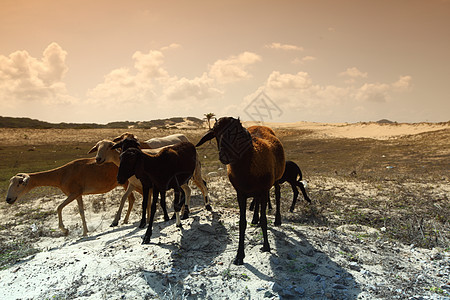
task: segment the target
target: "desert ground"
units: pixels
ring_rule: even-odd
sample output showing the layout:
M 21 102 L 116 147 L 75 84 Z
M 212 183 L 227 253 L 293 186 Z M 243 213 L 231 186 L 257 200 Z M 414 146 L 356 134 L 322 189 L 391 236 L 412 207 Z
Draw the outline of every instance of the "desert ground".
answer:
M 124 189 L 117 188 L 105 194 L 83 196 L 89 233 L 83 238 L 81 220 L 75 200 L 63 210 L 63 220 L 70 233 L 66 236 L 59 230 L 56 208 L 66 197 L 54 188 L 37 188 L 12 205 L 2 201 L 0 208 L 0 299 L 325 299 L 450 299 L 450 182 L 450 123 L 390 124 L 368 123 L 344 124 L 300 123 L 270 124 L 283 143 L 287 158 L 296 162 L 301 168 L 312 203 L 308 204 L 300 194 L 294 213 L 288 212 L 293 196 L 287 183 L 282 188 L 282 226 L 273 226 L 274 211 L 269 212 L 269 238 L 271 253 L 259 252 L 262 245 L 261 228 L 250 225 L 252 213 L 248 210 L 244 265 L 236 266 L 232 262 L 237 250 L 239 216 L 235 192 L 226 175 L 226 167 L 219 162 L 215 142 L 198 148 L 213 207 L 213 212 L 205 211 L 200 191 L 192 184 L 191 216 L 182 222 L 182 229 L 176 227 L 174 221 L 164 222 L 159 208 L 150 245 L 140 244 L 145 230 L 137 228 L 140 218 L 140 195 L 137 199 L 128 224 L 122 223 L 127 206 L 117 227 L 110 227 Z M 0 130 L 0 193 L 6 198 L 9 178 L 17 173 L 42 171 L 57 167 L 73 159 L 87 156 L 87 152 L 98 140 L 115 137 L 126 130 L 120 129 L 4 129 Z M 182 131 L 196 144 L 205 129 L 154 130 L 131 129 L 141 140 Z M 168 207 L 173 196 L 168 194 Z

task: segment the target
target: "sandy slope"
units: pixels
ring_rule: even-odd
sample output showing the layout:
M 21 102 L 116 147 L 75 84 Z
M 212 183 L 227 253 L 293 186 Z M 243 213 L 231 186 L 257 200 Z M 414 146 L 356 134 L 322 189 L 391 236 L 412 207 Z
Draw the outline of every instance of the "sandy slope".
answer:
M 176 228 L 174 221 L 164 222 L 161 218 L 156 221 L 151 245 L 140 245 L 144 230 L 136 227 L 137 223 L 109 228 L 116 206 L 112 205 L 122 191 L 117 189 L 103 196 L 107 210 L 95 214 L 90 205 L 93 196 L 86 197 L 87 220 L 90 232 L 88 237 L 80 238 L 81 231 L 80 220 L 74 205 L 63 212 L 66 225 L 71 231 L 68 237 L 59 235 L 41 238 L 37 244 L 43 251 L 6 270 L 0 271 L 0 293 L 3 299 L 220 299 L 293 299 L 303 297 L 315 299 L 369 299 L 399 297 L 418 295 L 444 300 L 442 295 L 431 292 L 430 287 L 447 287 L 450 270 L 450 257 L 440 249 L 426 250 L 378 239 L 377 230 L 365 227 L 343 226 L 336 230 L 285 223 L 280 227 L 270 227 L 269 235 L 272 253 L 261 253 L 262 237 L 260 228 L 249 226 L 247 230 L 245 266 L 236 266 L 232 264 L 237 248 L 238 233 L 237 210 L 217 209 L 211 214 L 198 206 L 193 210 L 190 219 L 183 221 L 183 230 Z M 49 199 L 38 199 L 29 206 L 51 207 L 62 200 L 56 196 Z M 213 189 L 223 185 L 223 178 L 216 177 L 211 184 Z M 36 226 L 57 228 L 56 215 L 49 223 Z M 221 193 L 231 193 L 227 184 Z M 194 193 L 194 200 L 201 201 L 200 195 Z M 133 220 L 138 220 L 138 215 L 132 214 Z M 246 220 L 252 219 L 249 211 Z
M 265 123 L 265 125 L 274 128 L 280 128 L 287 129 L 291 128 L 296 129 L 311 130 L 314 136 L 327 137 L 350 138 L 370 138 L 383 140 L 396 137 L 446 129 L 450 129 L 450 122 L 444 123 L 407 123 L 391 124 L 369 123 L 326 123 L 304 122 L 297 122 L 293 123 Z M 246 127 L 247 126 L 255 125 L 255 122 L 245 122 Z

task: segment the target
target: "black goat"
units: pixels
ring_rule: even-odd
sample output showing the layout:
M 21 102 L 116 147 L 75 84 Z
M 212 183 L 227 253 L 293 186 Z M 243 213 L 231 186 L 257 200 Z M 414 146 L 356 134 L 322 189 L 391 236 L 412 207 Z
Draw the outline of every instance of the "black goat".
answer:
M 150 188 L 153 187 L 153 199 L 151 207 L 150 222 L 143 240 L 143 244 L 149 244 L 152 233 L 152 226 L 156 209 L 156 204 L 159 193 L 172 189 L 175 191 L 174 203 L 174 207 L 176 215 L 176 221 L 177 227 L 181 227 L 181 223 L 179 214 L 182 204 L 180 197 L 181 191 L 181 185 L 187 183 L 192 176 L 196 165 L 196 150 L 193 144 L 188 142 L 184 142 L 171 146 L 165 147 L 155 155 L 147 154 L 136 148 L 130 148 L 124 151 L 120 156 L 120 160 L 119 171 L 117 177 L 118 182 L 124 182 L 130 177 L 134 175 L 142 182 L 143 190 L 144 204 L 148 202 L 148 193 Z M 161 193 L 161 197 L 165 198 L 165 193 Z
M 111 149 L 122 149 L 122 152 L 128 149 L 133 148 L 140 149 L 140 144 L 138 140 L 134 138 L 127 138 L 113 145 Z M 142 215 L 140 223 L 138 228 L 145 228 L 146 224 L 146 213 L 148 205 L 148 198 L 143 197 L 142 204 Z M 170 219 L 168 215 L 167 210 L 165 198 L 165 192 L 160 192 L 160 204 L 163 211 L 164 219 L 166 222 Z M 148 193 L 147 191 L 147 195 L 149 195 L 149 192 L 152 192 L 152 184 Z M 155 202 L 158 198 L 153 198 Z
M 290 212 L 294 212 L 295 205 L 298 198 L 299 193 L 297 187 L 299 187 L 304 197 L 307 202 L 312 203 L 306 192 L 304 184 L 302 181 L 302 173 L 299 166 L 295 162 L 291 161 L 286 161 L 285 170 L 282 177 L 276 182 L 281 185 L 286 182 L 290 183 L 293 193 L 293 200 L 290 208 Z M 250 210 L 254 212 L 253 218 L 251 223 L 255 225 L 259 223 L 259 218 L 258 211 L 259 205 L 254 198 L 250 205 Z M 271 204 L 269 199 L 268 206 L 269 210 L 272 209 Z

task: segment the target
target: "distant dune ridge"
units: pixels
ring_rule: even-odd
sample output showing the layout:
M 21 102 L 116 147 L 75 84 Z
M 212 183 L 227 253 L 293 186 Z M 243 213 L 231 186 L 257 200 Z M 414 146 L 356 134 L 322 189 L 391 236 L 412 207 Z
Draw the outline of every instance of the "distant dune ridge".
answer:
M 161 129 L 176 128 L 189 128 L 193 129 L 206 126 L 204 121 L 195 117 L 176 117 L 164 119 L 159 119 L 147 121 L 118 121 L 105 124 L 87 123 L 51 123 L 29 118 L 24 118 L 4 117 L 0 116 L 0 128 L 23 128 L 46 129 L 54 128 L 57 129 L 67 129 L 80 128 L 84 129 L 107 128 L 142 128 L 146 129 L 155 128 Z
M 434 123 L 423 122 L 419 123 L 400 123 L 384 119 L 374 122 L 344 123 L 330 123 L 308 122 L 303 121 L 290 123 L 272 122 L 264 122 L 244 121 L 244 126 L 247 127 L 254 125 L 265 125 L 277 129 L 298 129 L 311 131 L 311 135 L 318 136 L 344 138 L 370 138 L 382 140 L 400 136 L 418 134 L 426 132 L 441 130 L 450 128 L 450 121 L 446 122 Z M 146 121 L 123 121 L 111 122 L 107 124 L 83 123 L 52 123 L 26 118 L 0 117 L 0 128 L 11 128 L 54 129 L 93 129 L 97 128 L 148 129 L 198 129 L 207 127 L 206 121 L 195 117 L 175 117 L 171 118 Z

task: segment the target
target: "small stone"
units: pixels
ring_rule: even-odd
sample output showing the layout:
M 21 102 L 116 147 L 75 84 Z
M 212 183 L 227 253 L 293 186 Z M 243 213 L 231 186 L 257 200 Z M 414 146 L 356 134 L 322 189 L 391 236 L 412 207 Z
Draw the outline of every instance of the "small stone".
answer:
M 356 271 L 360 271 L 361 269 L 361 267 L 357 264 L 359 263 L 354 262 L 350 262 L 349 264 L 349 268 L 352 270 Z
M 272 288 L 273 291 L 277 293 L 281 291 L 283 288 L 278 283 L 274 283 L 273 287 Z
M 264 294 L 264 295 L 265 298 L 269 298 L 274 297 L 274 293 L 273 295 L 270 291 L 266 291 Z
M 319 275 L 317 275 L 314 280 L 315 281 L 317 282 L 321 280 L 321 276 Z
M 287 255 L 287 259 L 290 260 L 295 260 L 296 258 L 295 254 L 291 253 L 288 253 Z
M 305 289 L 299 286 L 300 287 L 295 287 L 294 291 L 300 295 L 303 295 L 305 293 Z
M 342 290 L 347 289 L 347 287 L 341 284 L 335 284 L 334 283 L 333 288 L 336 289 Z

